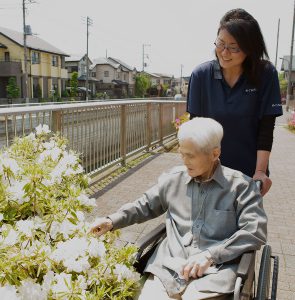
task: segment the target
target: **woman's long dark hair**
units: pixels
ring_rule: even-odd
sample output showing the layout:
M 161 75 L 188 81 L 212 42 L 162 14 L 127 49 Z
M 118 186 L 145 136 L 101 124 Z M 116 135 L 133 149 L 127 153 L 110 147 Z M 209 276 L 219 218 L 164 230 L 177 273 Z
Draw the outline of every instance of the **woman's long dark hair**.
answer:
M 243 9 L 234 9 L 229 11 L 222 17 L 218 31 L 218 33 L 223 29 L 227 30 L 234 38 L 237 42 L 240 48 L 247 56 L 243 63 L 243 67 L 244 73 L 249 83 L 259 86 L 261 75 L 262 70 L 267 63 L 269 63 L 269 58 L 268 54 L 262 33 L 259 25 L 257 21 L 248 12 Z

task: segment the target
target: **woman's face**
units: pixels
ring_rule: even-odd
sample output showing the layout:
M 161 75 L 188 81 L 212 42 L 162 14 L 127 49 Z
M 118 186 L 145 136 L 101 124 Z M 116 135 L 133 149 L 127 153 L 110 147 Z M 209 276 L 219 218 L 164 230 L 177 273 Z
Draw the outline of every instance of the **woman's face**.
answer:
M 233 37 L 234 36 L 230 35 L 226 29 L 221 29 L 216 40 L 216 44 L 219 46 L 216 46 L 216 54 L 218 58 L 220 65 L 223 69 L 228 69 L 228 70 L 237 68 L 241 68 L 244 61 L 246 57 L 246 55 L 239 47 L 239 46 L 236 41 Z M 238 47 L 239 51 L 235 52 Z

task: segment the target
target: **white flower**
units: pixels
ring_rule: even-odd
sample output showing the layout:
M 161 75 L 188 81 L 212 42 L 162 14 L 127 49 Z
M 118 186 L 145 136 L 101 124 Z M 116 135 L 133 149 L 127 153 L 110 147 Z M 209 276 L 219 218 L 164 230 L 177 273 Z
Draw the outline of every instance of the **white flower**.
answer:
M 7 190 L 15 199 L 19 204 L 24 204 L 22 203 L 27 202 L 30 200 L 29 198 L 25 196 L 24 186 L 30 181 L 27 180 L 24 180 L 20 181 L 13 181 L 11 186 L 8 187 Z
M 20 300 L 20 298 L 17 294 L 17 290 L 16 290 L 15 286 L 10 285 L 6 285 L 2 287 L 0 285 L 0 290 L 1 300 Z
M 11 246 L 15 245 L 18 241 L 18 234 L 14 229 L 10 229 L 10 230 L 7 237 L 5 238 L 3 243 L 7 246 Z
M 87 289 L 87 285 L 85 277 L 82 275 L 78 275 L 77 279 L 78 285 L 79 283 L 79 288 L 83 290 L 86 290 Z
M 53 282 L 54 278 L 54 273 L 53 271 L 49 271 L 44 275 L 43 280 L 43 282 L 42 287 L 44 291 L 48 292 L 50 290 L 52 282 Z
M 36 135 L 46 134 L 51 132 L 51 130 L 49 130 L 49 126 L 45 124 L 43 125 L 39 124 L 41 125 L 39 125 L 35 128 L 36 132 Z
M 65 220 L 61 223 L 54 221 L 52 222 L 50 230 L 50 235 L 53 239 L 57 239 L 56 238 L 59 233 L 62 234 L 65 239 L 68 239 L 70 235 L 80 228 L 81 226 L 76 225 L 67 220 Z
M 4 218 L 2 213 L 0 213 L 0 221 L 4 220 L 2 219 Z
M 92 238 L 90 238 L 90 243 L 88 247 L 88 252 L 90 257 L 101 257 L 105 255 L 106 251 L 106 249 L 103 242 L 98 241 L 98 239 Z
M 84 213 L 81 211 L 77 211 L 76 214 L 79 222 L 83 222 L 85 219 Z
M 20 287 L 18 289 L 22 300 L 46 300 L 47 298 L 47 292 L 42 289 L 41 285 L 38 284 L 29 279 L 27 279 L 20 282 L 22 283 Z
M 88 256 L 87 258 L 86 256 L 76 260 L 71 257 L 69 259 L 63 260 L 65 261 L 63 263 L 65 267 L 67 267 L 67 271 L 69 272 L 73 271 L 79 273 L 84 272 L 90 268 L 91 267 L 88 261 Z
M 59 242 L 57 245 L 56 251 L 55 249 L 50 256 L 53 260 L 58 262 L 63 261 L 70 258 L 75 259 L 79 258 L 80 257 L 84 257 L 88 248 L 88 243 L 86 239 L 87 238 L 76 238 L 75 236 L 75 238 L 68 240 L 64 242 Z
M 16 160 L 9 157 L 7 153 L 4 153 L 1 158 L 0 163 L 3 167 L 3 169 L 5 168 L 9 169 L 14 173 L 12 174 L 17 174 L 19 172 L 20 168 Z
M 77 156 L 71 153 L 66 152 L 65 150 L 63 153 L 63 158 L 62 156 L 61 163 L 62 163 L 68 166 L 74 166 L 78 163 L 78 159 Z
M 21 220 L 17 222 L 16 223 L 16 227 L 18 230 L 19 231 L 26 235 L 26 237 L 32 237 L 32 232 L 34 229 L 34 221 L 30 220 Z
M 75 175 L 77 173 L 72 169 L 74 168 L 69 167 L 65 170 L 64 175 L 67 176 Z
M 61 149 L 57 147 L 53 147 L 52 149 L 45 150 L 41 153 L 40 154 L 38 159 L 37 160 L 38 163 L 42 163 L 45 159 L 50 158 L 54 161 L 57 161 L 59 158 L 62 152 L 62 150 Z
M 50 150 L 55 147 L 55 141 L 53 140 L 48 141 L 50 142 L 45 142 L 44 141 L 43 146 L 46 150 Z
M 54 278 L 55 283 L 53 284 L 51 289 L 53 293 L 68 293 L 71 291 L 70 289 L 72 285 L 71 284 L 72 278 L 71 280 L 72 275 L 71 274 L 61 273 L 60 274 L 56 274 Z
M 36 137 L 34 133 L 32 131 L 28 136 L 24 137 L 24 139 L 28 139 L 26 140 L 32 141 L 36 140 Z
M 123 264 L 116 264 L 115 267 L 114 272 L 117 276 L 118 277 L 118 281 L 120 282 L 124 279 L 137 280 L 139 279 L 139 274 L 135 272 L 133 272 Z
M 77 199 L 80 203 L 82 205 L 89 206 L 93 207 L 97 205 L 96 203 L 96 199 L 94 198 L 90 198 L 86 195 L 84 194 L 80 194 L 77 198 Z

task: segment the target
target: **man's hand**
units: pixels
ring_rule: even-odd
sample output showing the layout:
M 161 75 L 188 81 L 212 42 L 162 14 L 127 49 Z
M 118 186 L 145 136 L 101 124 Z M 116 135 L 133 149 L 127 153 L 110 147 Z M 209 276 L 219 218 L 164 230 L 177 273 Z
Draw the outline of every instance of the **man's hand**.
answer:
M 254 180 L 260 180 L 262 183 L 261 196 L 263 196 L 268 192 L 271 187 L 272 183 L 271 179 L 264 173 L 266 172 L 260 171 L 256 171 L 253 177 Z
M 111 230 L 113 228 L 113 224 L 111 219 L 104 217 L 103 218 L 99 218 L 94 221 L 90 230 L 90 232 L 97 236 L 100 236 Z
M 212 262 L 210 261 L 211 255 L 209 251 L 205 251 L 203 252 L 198 254 L 190 257 L 188 260 L 188 263 L 184 267 L 182 271 L 182 275 L 184 279 L 188 281 L 190 277 L 196 278 L 201 277 L 202 277 L 205 271 L 211 266 Z

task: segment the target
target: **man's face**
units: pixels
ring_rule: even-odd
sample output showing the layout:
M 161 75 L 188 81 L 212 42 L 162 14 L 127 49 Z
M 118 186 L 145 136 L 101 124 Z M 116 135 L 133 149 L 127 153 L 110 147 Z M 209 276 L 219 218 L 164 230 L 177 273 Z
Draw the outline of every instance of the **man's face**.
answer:
M 187 167 L 188 173 L 191 177 L 200 177 L 203 179 L 208 179 L 214 166 L 214 162 L 218 159 L 219 153 L 219 149 L 218 154 L 214 151 L 218 149 L 213 149 L 209 154 L 198 151 L 198 147 L 191 140 L 187 139 L 180 142 L 180 146 L 179 151 L 183 160 L 185 166 Z

